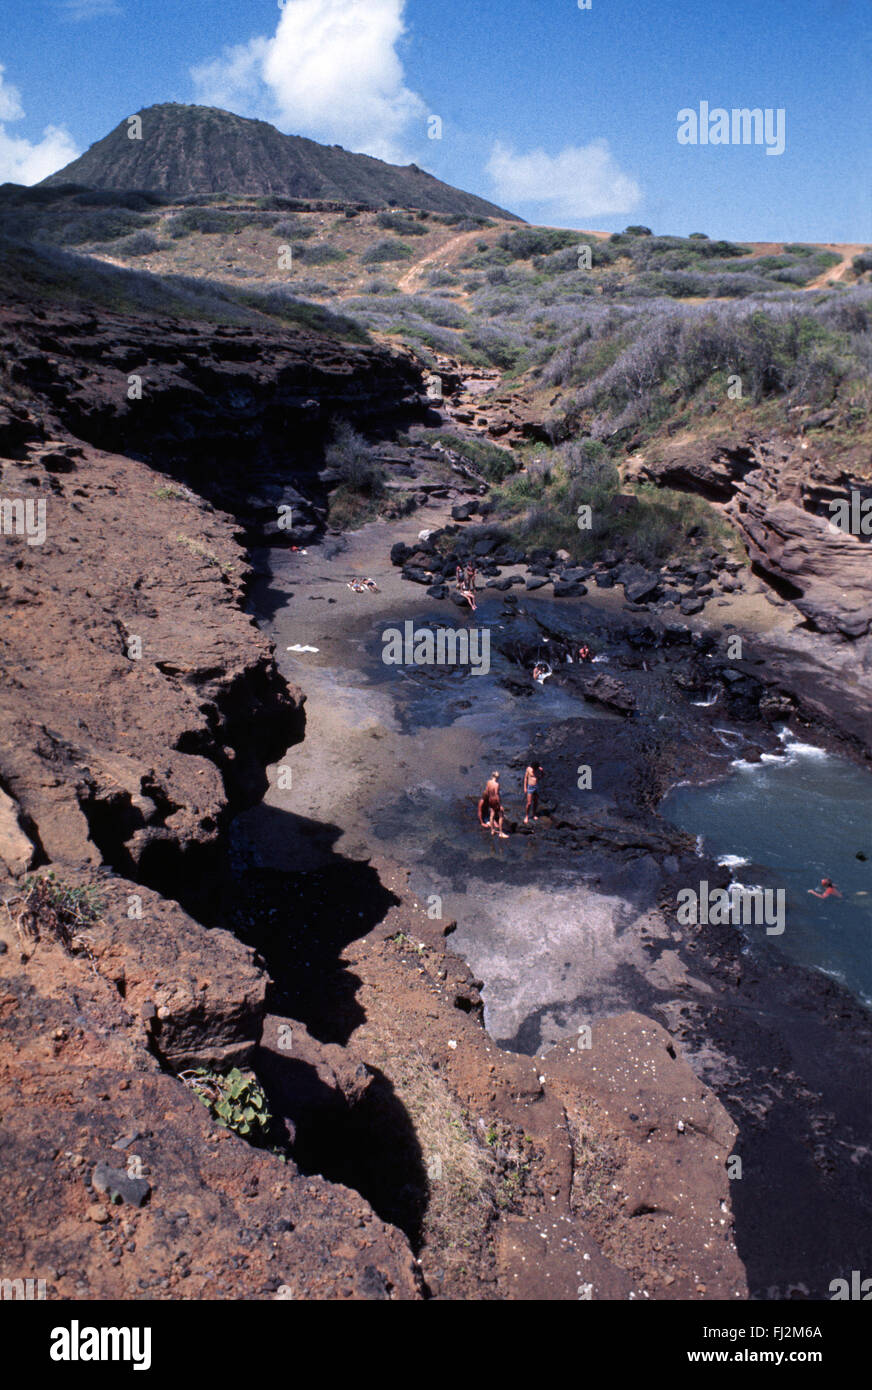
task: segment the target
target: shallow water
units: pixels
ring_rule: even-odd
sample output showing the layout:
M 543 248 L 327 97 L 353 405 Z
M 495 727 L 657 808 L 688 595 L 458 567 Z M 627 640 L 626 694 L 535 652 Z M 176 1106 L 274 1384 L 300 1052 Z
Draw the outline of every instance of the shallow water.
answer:
M 736 881 L 749 885 L 786 889 L 785 933 L 768 939 L 798 962 L 831 974 L 872 1005 L 872 777 L 851 763 L 782 734 L 783 753 L 754 764 L 737 760 L 725 781 L 700 787 L 685 785 L 672 790 L 660 808 L 665 819 L 702 838 L 703 850 L 729 866 Z M 843 898 L 815 899 L 807 890 L 819 889 L 822 876 L 832 878 Z

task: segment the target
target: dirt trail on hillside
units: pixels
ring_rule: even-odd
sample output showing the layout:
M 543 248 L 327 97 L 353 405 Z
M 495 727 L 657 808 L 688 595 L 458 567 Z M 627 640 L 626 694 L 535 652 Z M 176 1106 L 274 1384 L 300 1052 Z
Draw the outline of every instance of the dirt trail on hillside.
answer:
M 828 244 L 822 244 L 822 249 L 841 255 L 841 261 L 839 265 L 828 269 L 824 271 L 803 288 L 807 291 L 821 288 L 832 282 L 840 282 L 845 280 L 852 271 L 853 258 L 863 252 L 865 248 L 862 244 Z
M 471 240 L 482 237 L 482 230 L 477 230 L 456 234 L 436 250 L 421 260 L 398 281 L 398 289 L 403 293 L 413 293 L 422 287 L 422 277 L 427 270 L 444 266 L 450 261 L 452 252 Z M 464 299 L 469 297 L 463 294 Z

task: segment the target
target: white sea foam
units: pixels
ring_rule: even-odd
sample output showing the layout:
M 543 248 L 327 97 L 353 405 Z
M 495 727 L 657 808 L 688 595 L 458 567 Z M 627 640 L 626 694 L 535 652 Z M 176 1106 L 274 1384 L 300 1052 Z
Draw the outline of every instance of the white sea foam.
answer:
M 751 861 L 744 856 L 727 854 L 720 857 L 717 861 L 718 865 L 724 867 L 738 867 L 748 865 Z
M 820 760 L 828 759 L 829 755 L 828 751 L 817 746 L 797 741 L 792 742 L 786 742 L 784 746 L 787 754 L 794 757 L 805 757 Z
M 802 742 L 787 727 L 782 727 L 778 732 L 778 737 L 783 746 L 787 755 L 795 757 L 806 757 L 818 759 L 826 759 L 829 755 L 827 751 L 815 745 Z

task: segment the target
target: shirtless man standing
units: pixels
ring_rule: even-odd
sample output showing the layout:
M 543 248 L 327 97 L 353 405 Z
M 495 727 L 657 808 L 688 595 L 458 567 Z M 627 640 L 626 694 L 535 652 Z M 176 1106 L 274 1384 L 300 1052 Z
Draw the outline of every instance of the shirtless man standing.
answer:
M 528 824 L 530 815 L 532 813 L 534 821 L 538 820 L 539 785 L 542 777 L 542 765 L 532 760 L 526 769 L 524 780 L 524 791 L 526 799 L 524 824 Z
M 500 778 L 499 771 L 494 771 L 487 783 L 482 797 L 479 802 L 478 810 L 480 823 L 483 828 L 490 828 L 492 835 L 498 833 L 500 838 L 508 838 L 503 829 L 504 814 L 501 802 L 499 782 Z M 483 813 L 486 808 L 489 812 L 489 821 L 485 822 Z

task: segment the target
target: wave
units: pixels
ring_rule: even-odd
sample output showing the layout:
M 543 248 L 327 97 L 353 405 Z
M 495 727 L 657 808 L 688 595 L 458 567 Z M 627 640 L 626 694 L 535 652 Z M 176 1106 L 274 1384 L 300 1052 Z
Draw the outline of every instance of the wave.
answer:
M 821 760 L 831 757 L 827 750 L 801 741 L 788 728 L 784 727 L 778 731 L 778 737 L 784 748 L 785 754 L 797 757 L 807 757 Z

